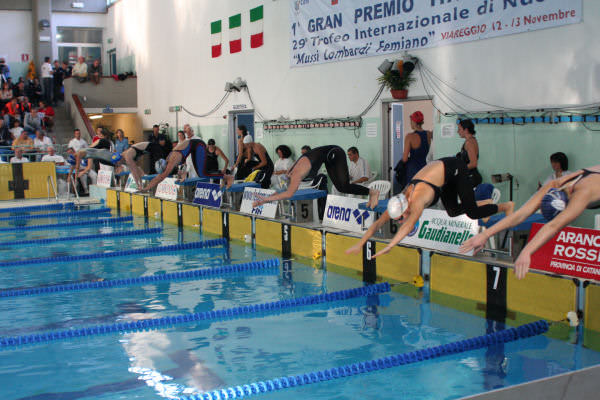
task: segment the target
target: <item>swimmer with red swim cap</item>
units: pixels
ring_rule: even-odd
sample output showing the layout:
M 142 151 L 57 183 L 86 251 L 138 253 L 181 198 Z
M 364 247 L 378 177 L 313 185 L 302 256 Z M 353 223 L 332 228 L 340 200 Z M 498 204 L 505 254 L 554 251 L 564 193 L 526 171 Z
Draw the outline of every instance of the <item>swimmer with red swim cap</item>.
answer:
M 600 209 L 600 164 L 593 167 L 579 170 L 573 173 L 549 182 L 539 190 L 518 210 L 500 221 L 488 229 L 471 238 L 462 244 L 460 250 L 463 254 L 473 249 L 475 254 L 482 249 L 489 238 L 500 231 L 516 226 L 539 209 L 548 221 L 528 243 L 522 250 L 515 263 L 515 273 L 518 279 L 522 279 L 528 271 L 531 260 L 531 255 L 541 247 L 561 230 L 579 216 L 586 209 Z

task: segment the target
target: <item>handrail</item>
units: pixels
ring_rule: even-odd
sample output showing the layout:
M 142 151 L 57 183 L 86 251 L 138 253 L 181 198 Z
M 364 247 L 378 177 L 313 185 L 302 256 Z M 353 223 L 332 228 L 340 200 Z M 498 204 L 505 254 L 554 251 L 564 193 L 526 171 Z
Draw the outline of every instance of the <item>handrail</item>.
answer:
M 83 107 L 78 95 L 74 94 L 72 95 L 73 101 L 82 119 L 90 137 L 90 139 L 94 137 L 94 130 L 90 120 L 87 114 L 83 108 Z

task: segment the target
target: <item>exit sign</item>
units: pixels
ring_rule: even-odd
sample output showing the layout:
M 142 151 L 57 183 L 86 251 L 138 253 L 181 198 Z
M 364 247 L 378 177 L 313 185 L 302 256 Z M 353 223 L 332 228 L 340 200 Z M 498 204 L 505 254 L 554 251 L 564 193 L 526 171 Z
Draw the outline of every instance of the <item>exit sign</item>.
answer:
M 178 105 L 180 106 L 173 106 L 169 107 L 169 112 L 180 112 L 182 110 L 182 106 Z
M 145 109 L 144 112 L 144 114 L 149 115 L 151 114 L 151 109 Z

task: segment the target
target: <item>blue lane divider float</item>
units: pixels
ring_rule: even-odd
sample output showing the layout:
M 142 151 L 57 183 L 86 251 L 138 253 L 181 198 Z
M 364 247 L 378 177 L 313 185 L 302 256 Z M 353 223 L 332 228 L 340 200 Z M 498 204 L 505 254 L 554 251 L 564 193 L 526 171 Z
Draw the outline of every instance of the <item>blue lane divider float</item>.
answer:
M 63 223 L 36 225 L 21 226 L 15 227 L 1 227 L 0 232 L 14 232 L 26 230 L 46 230 L 60 228 L 67 228 L 79 226 L 98 225 L 107 225 L 118 224 L 124 222 L 128 222 L 133 221 L 133 216 L 127 216 L 123 217 L 104 218 L 96 219 L 74 221 Z
M 105 214 L 111 212 L 111 208 L 96 208 L 98 209 L 84 210 L 70 211 L 57 213 L 39 214 L 24 215 L 6 216 L 0 217 L 0 221 L 15 220 L 21 220 L 40 219 L 47 218 L 70 217 L 74 217 L 92 215 Z
M 298 307 L 351 299 L 385 293 L 392 290 L 388 282 L 378 284 L 328 293 L 253 305 L 249 305 L 225 309 L 158 318 L 145 319 L 129 322 L 124 322 L 80 328 L 75 328 L 59 331 L 52 331 L 12 337 L 0 337 L 0 349 L 15 347 L 32 344 L 51 342 L 59 340 L 93 336 L 112 333 L 125 333 L 145 330 L 164 329 L 174 326 L 194 322 L 220 320 L 240 317 L 245 315 L 279 311 L 292 309 Z
M 89 281 L 66 284 L 52 285 L 40 287 L 9 290 L 0 290 L 0 298 L 6 297 L 30 296 L 35 295 L 97 289 L 105 289 L 121 287 L 142 285 L 168 281 L 183 281 L 208 279 L 229 274 L 254 273 L 277 272 L 280 264 L 279 259 L 270 259 L 260 261 L 238 264 L 234 264 L 218 267 L 170 273 L 166 273 L 140 277 L 98 281 Z
M 412 352 L 375 359 L 293 376 L 286 376 L 269 380 L 252 383 L 188 396 L 180 397 L 179 400 L 208 400 L 242 398 L 275 391 L 353 376 L 414 363 L 426 360 L 483 348 L 495 344 L 504 343 L 539 335 L 548 331 L 549 327 L 547 321 L 541 320 L 536 322 L 477 337 Z
M 68 202 L 66 203 L 61 203 L 41 205 L 31 206 L 18 207 L 8 208 L 0 208 L 0 213 L 26 212 L 32 212 L 46 210 L 57 210 L 70 209 L 74 208 L 74 202 Z
M 17 267 L 36 264 L 70 262 L 95 259 L 121 257 L 135 255 L 151 255 L 182 250 L 208 248 L 226 244 L 227 240 L 223 238 L 209 240 L 163 246 L 152 247 L 100 253 L 94 253 L 68 256 L 48 257 L 19 260 L 0 262 L 0 268 L 7 267 Z
M 47 244 L 57 242 L 75 241 L 94 240 L 100 240 L 112 238 L 159 234 L 162 232 L 162 228 L 151 228 L 147 229 L 142 229 L 125 231 L 121 231 L 106 233 L 75 236 L 60 237 L 26 240 L 20 240 L 0 242 L 0 248 L 5 247 L 13 246 L 36 245 Z

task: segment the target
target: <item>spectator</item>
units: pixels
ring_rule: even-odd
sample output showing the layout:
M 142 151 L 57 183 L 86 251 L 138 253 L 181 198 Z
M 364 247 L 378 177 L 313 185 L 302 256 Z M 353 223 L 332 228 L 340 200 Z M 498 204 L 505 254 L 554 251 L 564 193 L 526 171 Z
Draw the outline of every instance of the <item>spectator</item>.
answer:
M 33 141 L 28 135 L 26 131 L 22 130 L 21 134 L 17 137 L 18 136 L 15 136 L 16 138 L 13 142 L 12 146 L 13 150 L 20 148 L 25 152 L 31 152 L 35 151 L 34 143 Z
M 36 129 L 35 132 L 34 146 L 38 151 L 39 152 L 46 152 L 49 146 L 52 146 L 53 144 L 52 140 L 44 134 L 44 132 L 40 129 Z
M 367 163 L 365 159 L 359 156 L 359 150 L 355 147 L 350 147 L 347 152 L 349 160 L 348 171 L 349 169 L 350 184 L 359 184 L 369 182 L 371 173 L 369 164 Z
M 64 71 L 64 78 L 70 77 L 72 76 L 73 66 L 69 65 L 67 62 L 63 61 L 61 64 L 61 66 Z
M 16 97 L 14 97 L 5 105 L 4 110 L 4 118 L 6 126 L 13 126 L 15 120 L 21 121 L 21 109 Z
M 184 131 L 180 130 L 177 132 L 177 136 L 178 140 L 177 144 L 187 139 L 186 138 Z M 175 143 L 174 145 L 176 145 Z
M 53 93 L 55 101 L 61 100 L 64 101 L 64 96 L 62 86 L 63 88 L 63 81 L 65 77 L 66 72 L 60 64 L 58 60 L 55 60 L 54 63 L 53 86 Z
M 153 128 L 153 130 L 148 140 L 150 142 L 158 142 L 159 138 L 159 126 L 158 124 L 154 124 L 152 130 Z
M 4 119 L 0 118 L 0 146 L 9 146 L 11 145 L 14 138 L 7 125 L 5 124 Z
M 79 179 L 85 195 L 89 194 L 88 185 L 88 177 L 93 185 L 97 180 L 97 173 L 92 169 L 87 167 L 94 164 L 92 159 L 85 159 L 81 160 L 81 164 L 78 166 L 73 165 L 69 174 L 74 173 L 74 178 Z M 73 148 L 69 147 L 66 151 L 70 158 L 75 158 L 76 152 Z
M 60 155 L 57 155 L 53 146 L 49 145 L 47 149 L 48 154 L 45 154 L 41 159 L 42 162 L 53 162 L 57 164 L 58 165 L 64 165 L 66 162 L 64 158 Z
M 13 98 L 13 92 L 9 87 L 9 86 L 8 82 L 3 81 L 5 82 L 2 82 L 2 87 L 0 91 L 0 109 L 3 109 L 8 102 Z
M 565 153 L 561 152 L 557 152 L 550 156 L 551 167 L 553 171 L 547 178 L 544 182 L 543 185 L 545 185 L 551 181 L 562 177 L 571 174 L 572 172 L 568 170 L 569 166 L 568 158 Z M 538 185 L 541 187 L 542 185 L 538 181 Z
M 74 150 L 74 153 L 78 152 L 79 150 L 84 149 L 88 147 L 88 143 L 84 140 L 81 137 L 81 132 L 79 129 L 75 129 L 74 132 L 74 138 L 69 141 L 68 146 L 70 148 Z
M 115 148 L 116 152 L 121 153 L 126 150 L 129 146 L 128 140 L 125 136 L 124 138 L 124 133 L 122 129 L 117 129 L 116 132 Z
M 207 145 L 206 155 L 207 159 L 205 166 L 208 174 L 216 174 L 221 173 L 226 176 L 227 172 L 227 169 L 229 161 L 221 149 L 215 144 L 215 140 L 211 138 L 208 140 Z M 224 167 L 219 170 L 218 159 L 220 156 L 224 161 Z
M 24 96 L 20 98 L 19 104 L 20 118 L 22 122 L 24 120 L 25 114 L 31 112 L 32 108 L 31 104 L 26 96 Z
M 28 158 L 23 157 L 24 149 L 22 148 L 17 148 L 13 151 L 15 152 L 15 156 L 14 156 L 10 159 L 10 163 L 13 164 L 22 163 L 26 163 L 30 162 Z
M 183 129 L 186 135 L 187 140 L 188 139 L 191 139 L 195 137 L 198 138 L 202 138 L 199 136 L 195 135 L 194 131 L 193 130 L 189 124 L 185 124 Z
M 304 155 L 308 152 L 311 151 L 311 147 L 307 145 L 303 145 L 305 146 L 302 146 L 301 150 L 301 154 Z
M 43 126 L 47 131 L 51 132 L 54 125 L 54 120 L 55 112 L 53 108 L 46 104 L 43 100 L 39 102 L 39 107 L 38 112 L 41 116 L 43 121 Z
M 20 126 L 20 122 L 18 119 L 13 121 L 13 128 L 10 129 L 11 135 L 12 133 L 13 140 L 20 137 L 22 132 L 25 130 Z
M 275 177 L 273 184 L 274 187 L 278 190 L 287 188 L 289 182 L 289 178 L 287 175 L 294 162 L 291 158 L 291 151 L 289 147 L 285 145 L 281 145 L 276 148 L 276 152 L 280 158 L 274 163 L 274 170 L 273 174 Z
M 33 108 L 30 112 L 26 113 L 24 119 L 24 129 L 29 133 L 33 133 L 37 130 L 41 130 L 43 122 L 42 118 L 39 114 L 37 108 Z
M 15 85 L 13 87 L 13 97 L 18 98 L 24 97 L 26 95 L 25 88 L 25 83 L 20 78 L 19 82 Z
M 98 59 L 94 60 L 89 70 L 89 72 L 90 80 L 96 84 L 96 85 L 100 83 L 100 81 L 102 74 L 102 66 L 100 65 L 100 61 L 101 60 Z
M 0 82 L 7 82 L 10 77 L 10 68 L 6 62 L 4 58 L 0 58 Z
M 458 133 L 460 137 L 466 139 L 459 153 L 455 156 L 465 162 L 469 171 L 469 175 L 468 176 L 474 188 L 482 183 L 482 177 L 477 168 L 479 155 L 479 149 L 477 140 L 475 137 L 475 131 L 473 122 L 470 120 L 461 120 L 458 125 Z
M 44 98 L 48 104 L 52 104 L 53 98 L 53 69 L 50 63 L 50 57 L 45 57 L 44 62 L 41 67 L 41 74 Z
M 79 57 L 78 60 L 77 64 L 73 67 L 72 72 L 72 76 L 76 78 L 82 83 L 86 81 L 88 76 L 88 69 L 84 57 Z
M 427 163 L 426 159 L 428 154 L 433 134 L 431 131 L 426 131 L 422 129 L 424 121 L 424 114 L 420 111 L 416 111 L 410 115 L 410 121 L 413 132 L 406 134 L 404 142 L 404 149 L 402 161 L 405 165 L 404 181 L 400 182 L 402 187 L 412 180 L 415 174 L 424 167 Z

